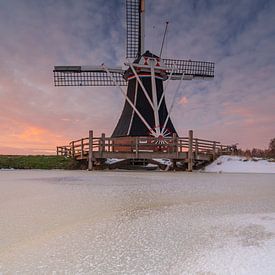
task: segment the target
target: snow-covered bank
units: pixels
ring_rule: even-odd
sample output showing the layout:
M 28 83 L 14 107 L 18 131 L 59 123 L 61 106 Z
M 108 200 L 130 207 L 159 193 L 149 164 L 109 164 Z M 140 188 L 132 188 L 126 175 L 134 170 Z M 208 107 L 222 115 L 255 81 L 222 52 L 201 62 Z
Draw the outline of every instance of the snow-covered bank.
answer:
M 148 172 L 57 171 L 14 171 L 0 171 L 0 274 L 160 274 L 275 274 L 275 174 L 243 174 Z
M 244 157 L 232 156 L 221 156 L 209 165 L 205 167 L 204 171 L 209 172 L 218 172 L 241 173 L 275 173 L 275 162 L 271 162 L 266 160 L 254 158 L 255 159 L 248 159 Z

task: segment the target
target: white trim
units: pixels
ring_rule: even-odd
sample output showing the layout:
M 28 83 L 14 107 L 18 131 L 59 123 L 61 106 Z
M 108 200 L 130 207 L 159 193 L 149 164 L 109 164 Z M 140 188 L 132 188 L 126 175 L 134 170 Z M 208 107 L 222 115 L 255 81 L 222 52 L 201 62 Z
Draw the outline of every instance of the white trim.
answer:
M 134 112 L 135 114 L 134 109 L 132 109 L 132 113 L 130 122 L 129 127 L 127 133 L 127 135 L 129 135 L 131 127 L 132 127 L 132 125 L 134 114 Z M 136 106 L 137 95 L 138 87 L 138 82 L 136 81 L 135 93 L 134 100 L 134 105 Z
M 149 61 L 151 66 L 151 84 L 152 96 L 154 108 L 153 111 L 154 111 L 155 129 L 157 136 L 159 136 L 160 132 L 160 125 L 158 109 L 157 94 L 156 85 L 155 76 L 154 65 L 152 61 Z
M 144 94 L 152 108 L 154 111 L 154 106 L 144 86 L 141 80 L 133 66 L 133 64 L 129 63 L 129 67 L 130 66 L 140 85 Z
M 130 64 L 132 64 L 132 66 L 139 68 L 145 68 L 149 69 L 152 67 L 149 65 L 140 64 L 136 63 L 130 63 L 128 59 L 128 62 L 123 63 L 126 65 L 124 66 L 130 66 Z M 156 66 L 156 69 L 159 70 L 164 71 L 169 70 L 172 68 L 170 67 Z
M 152 76 L 150 75 L 143 75 L 139 74 L 140 79 L 141 78 L 145 78 L 148 77 L 148 78 Z M 130 80 L 136 78 L 136 76 L 134 75 L 129 77 L 128 76 L 128 80 Z M 163 80 L 163 77 L 155 76 L 156 79 Z
M 160 107 L 163 99 L 165 95 L 168 85 L 173 73 L 174 69 L 175 68 L 173 68 L 170 73 L 169 76 L 169 77 L 166 84 L 164 90 L 163 88 L 163 92 L 162 95 L 158 104 L 158 111 Z
M 149 131 L 153 135 L 155 134 L 153 130 L 150 126 L 145 119 L 137 109 L 130 99 L 128 98 L 127 94 L 128 93 L 124 91 L 121 86 L 118 85 L 118 84 L 112 75 L 107 67 L 103 64 L 102 67 L 107 73 L 111 79 L 112 79 L 114 83 L 119 89 L 124 96 L 127 101 L 131 106 L 140 118 Z
M 171 114 L 172 110 L 173 109 L 176 97 L 181 86 L 184 75 L 185 74 L 182 74 L 181 79 L 181 81 L 179 83 L 175 93 L 170 107 L 168 113 L 164 124 L 162 130 L 161 134 L 163 134 L 163 131 L 165 131 L 166 126 Z

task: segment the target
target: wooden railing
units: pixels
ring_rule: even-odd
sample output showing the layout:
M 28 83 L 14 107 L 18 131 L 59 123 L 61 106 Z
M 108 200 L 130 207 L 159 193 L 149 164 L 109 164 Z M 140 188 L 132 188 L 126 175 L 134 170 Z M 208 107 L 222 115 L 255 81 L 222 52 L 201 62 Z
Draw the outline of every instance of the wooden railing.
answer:
M 89 166 L 92 165 L 92 161 L 95 154 L 103 157 L 104 153 L 113 153 L 114 158 L 117 153 L 130 153 L 134 154 L 135 158 L 139 158 L 140 154 L 145 152 L 152 153 L 152 158 L 156 156 L 158 152 L 170 154 L 173 154 L 173 158 L 177 159 L 180 153 L 186 153 L 188 157 L 188 161 L 190 170 L 194 159 L 196 159 L 201 155 L 211 155 L 213 159 L 220 154 L 232 152 L 232 146 L 222 145 L 220 142 L 197 138 L 193 138 L 193 131 L 190 129 L 188 137 L 177 137 L 175 134 L 171 137 L 160 139 L 162 140 L 152 137 L 134 137 L 116 138 L 106 137 L 104 133 L 99 137 L 93 137 L 93 131 L 89 131 L 89 137 L 84 138 L 70 142 L 69 146 L 57 146 L 57 155 L 61 155 L 81 159 L 89 159 Z

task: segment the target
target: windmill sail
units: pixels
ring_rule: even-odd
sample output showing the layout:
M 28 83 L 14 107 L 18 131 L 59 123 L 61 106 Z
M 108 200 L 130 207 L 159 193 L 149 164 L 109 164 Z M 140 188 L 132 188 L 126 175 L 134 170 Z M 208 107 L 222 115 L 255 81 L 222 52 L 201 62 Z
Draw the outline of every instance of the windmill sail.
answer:
M 171 80 L 177 80 L 181 79 L 181 76 L 184 72 L 184 78 L 182 79 L 188 79 L 205 78 L 205 79 L 214 77 L 214 63 L 212 62 L 198 61 L 187 60 L 169 59 L 162 59 L 162 62 L 168 67 L 167 71 L 168 73 L 172 71 L 173 70 L 172 76 Z
M 57 86 L 115 86 L 117 82 L 121 86 L 127 86 L 127 81 L 123 77 L 124 72 L 121 68 L 109 69 L 112 76 L 112 79 L 102 67 L 96 67 L 74 66 L 54 66 L 54 85 Z M 116 83 L 113 83 L 115 79 Z
M 127 30 L 126 51 L 126 57 L 129 58 L 135 58 L 139 56 L 143 53 L 144 49 L 144 0 L 126 0 L 126 26 Z

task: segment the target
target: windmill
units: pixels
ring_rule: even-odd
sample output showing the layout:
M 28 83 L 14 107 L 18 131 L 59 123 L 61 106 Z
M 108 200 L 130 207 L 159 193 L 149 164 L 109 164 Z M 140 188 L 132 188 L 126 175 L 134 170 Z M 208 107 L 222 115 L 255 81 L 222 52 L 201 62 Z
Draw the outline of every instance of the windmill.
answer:
M 126 62 L 127 69 L 117 68 L 109 68 L 103 64 L 100 66 L 54 66 L 54 82 L 55 86 L 116 86 L 125 98 L 125 102 L 123 110 L 119 120 L 113 132 L 112 137 L 123 138 L 137 136 L 150 136 L 155 137 L 161 144 L 166 137 L 169 137 L 176 132 L 170 117 L 174 104 L 167 108 L 165 100 L 165 95 L 169 81 L 174 80 L 180 81 L 175 93 L 179 90 L 182 80 L 203 79 L 210 79 L 214 77 L 214 62 L 209 62 L 173 59 L 165 59 L 150 52 L 145 50 L 144 42 L 145 38 L 144 22 L 145 0 L 126 0 L 126 25 L 127 29 Z

